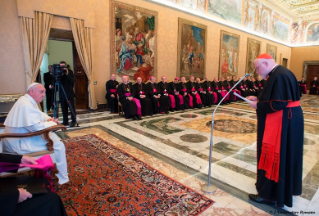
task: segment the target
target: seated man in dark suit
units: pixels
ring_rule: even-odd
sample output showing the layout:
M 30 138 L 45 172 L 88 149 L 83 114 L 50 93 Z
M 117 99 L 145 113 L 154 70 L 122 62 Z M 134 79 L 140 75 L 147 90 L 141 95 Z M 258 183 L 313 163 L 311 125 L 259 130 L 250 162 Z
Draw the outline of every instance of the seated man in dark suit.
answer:
M 33 195 L 26 190 L 22 188 L 17 189 L 10 191 L 0 191 L 0 212 L 2 216 L 17 215 L 27 215 L 40 216 L 44 215 L 49 216 L 61 216 L 67 215 L 64 208 L 63 204 L 60 198 L 57 194 L 52 192 L 48 190 L 48 193 L 39 194 Z M 0 153 L 0 168 L 3 169 L 2 162 L 17 164 L 23 163 L 24 164 L 37 164 L 36 158 L 19 155 L 4 154 Z M 43 178 L 43 182 L 46 186 L 49 184 L 47 180 Z M 18 164 L 17 167 L 18 170 Z

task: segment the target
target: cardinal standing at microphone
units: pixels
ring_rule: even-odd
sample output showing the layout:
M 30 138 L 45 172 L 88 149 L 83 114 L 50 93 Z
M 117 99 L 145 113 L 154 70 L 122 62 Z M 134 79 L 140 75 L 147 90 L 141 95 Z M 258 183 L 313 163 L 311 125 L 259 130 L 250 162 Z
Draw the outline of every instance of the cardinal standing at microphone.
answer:
M 302 194 L 302 174 L 303 152 L 304 128 L 304 122 L 303 113 L 300 104 L 300 95 L 298 82 L 295 76 L 291 71 L 280 65 L 276 64 L 275 60 L 268 54 L 261 54 L 254 62 L 256 68 L 256 72 L 264 79 L 268 77 L 267 82 L 259 97 L 252 96 L 246 97 L 253 102 L 249 104 L 256 109 L 258 122 L 257 137 L 257 176 L 256 187 L 258 194 L 249 194 L 249 198 L 256 202 L 263 203 L 272 203 L 280 207 L 286 206 L 293 207 L 293 196 Z

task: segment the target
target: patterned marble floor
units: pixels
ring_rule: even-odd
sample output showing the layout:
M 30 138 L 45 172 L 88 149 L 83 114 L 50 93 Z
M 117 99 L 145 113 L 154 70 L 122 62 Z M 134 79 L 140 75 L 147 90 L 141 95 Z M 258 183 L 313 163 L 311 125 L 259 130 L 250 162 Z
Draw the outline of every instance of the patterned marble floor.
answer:
M 141 121 L 126 120 L 116 115 L 111 115 L 107 112 L 100 112 L 78 115 L 77 117 L 81 127 L 80 129 L 66 133 L 70 136 L 91 133 L 98 133 L 103 135 L 108 141 L 112 140 L 116 143 L 121 143 L 120 147 L 132 150 L 140 160 L 145 160 L 157 169 L 164 169 L 165 173 L 199 191 L 208 173 L 209 145 L 211 126 L 211 118 L 214 108 L 195 109 L 183 112 L 172 112 L 168 115 L 155 115 L 151 117 L 146 117 Z M 235 198 L 236 197 L 248 202 L 247 193 L 257 193 L 254 186 L 256 177 L 256 112 L 243 102 L 221 106 L 216 113 L 214 125 L 214 143 L 212 161 L 212 171 L 213 183 L 220 189 L 211 197 L 218 203 L 202 215 L 220 215 L 227 212 L 231 215 L 261 215 L 262 211 L 251 205 Z M 294 208 L 285 207 L 284 209 L 299 215 L 301 211 L 314 212 L 310 215 L 319 215 L 319 135 L 319 96 L 304 95 L 301 103 L 304 111 L 305 125 L 304 159 L 303 168 L 303 195 L 294 198 Z M 271 214 L 283 214 L 277 208 L 264 205 L 256 205 L 250 202 L 259 208 L 264 210 Z M 222 195 L 230 198 L 221 198 L 219 207 L 219 197 Z M 89 129 L 81 129 L 91 126 Z

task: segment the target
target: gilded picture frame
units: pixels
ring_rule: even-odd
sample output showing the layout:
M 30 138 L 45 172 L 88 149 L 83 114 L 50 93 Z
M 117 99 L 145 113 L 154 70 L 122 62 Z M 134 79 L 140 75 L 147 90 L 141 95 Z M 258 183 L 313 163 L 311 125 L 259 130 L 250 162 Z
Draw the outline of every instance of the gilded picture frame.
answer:
M 187 79 L 192 75 L 199 78 L 203 79 L 206 74 L 206 64 L 207 30 L 207 26 L 185 19 L 179 18 L 178 33 L 178 48 L 177 61 L 178 59 L 177 68 L 177 77 L 183 77 L 183 75 Z
M 256 74 L 255 68 L 254 61 L 261 53 L 261 42 L 257 40 L 250 38 L 248 38 L 247 41 L 247 46 L 246 63 L 246 72 L 255 78 L 257 78 L 258 74 Z
M 266 51 L 266 53 L 270 54 L 274 59 L 276 62 L 277 60 L 277 47 L 273 45 L 269 44 L 267 44 Z
M 240 37 L 239 35 L 228 32 L 221 30 L 220 43 L 220 59 L 219 64 L 219 80 L 222 76 L 226 77 L 235 75 L 236 77 L 238 73 L 239 51 Z
M 158 13 L 148 9 L 111 0 L 110 3 L 110 33 L 111 45 L 110 51 L 111 63 L 110 61 L 111 73 L 116 73 L 116 79 L 120 82 L 123 75 L 127 75 L 131 81 L 136 80 L 137 77 L 141 77 L 144 81 L 148 80 L 150 76 L 157 76 L 157 35 Z

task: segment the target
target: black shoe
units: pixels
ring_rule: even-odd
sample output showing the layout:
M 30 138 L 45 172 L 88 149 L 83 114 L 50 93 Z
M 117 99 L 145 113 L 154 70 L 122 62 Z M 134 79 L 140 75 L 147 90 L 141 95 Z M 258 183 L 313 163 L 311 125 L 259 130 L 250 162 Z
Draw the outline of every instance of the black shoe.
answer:
M 135 114 L 133 117 L 133 120 L 138 120 Z
M 165 111 L 165 114 L 169 114 L 169 112 L 167 111 Z
M 140 115 L 136 115 L 136 116 L 138 120 L 142 120 L 141 116 Z
M 249 194 L 249 198 L 253 201 L 259 203 L 266 203 L 275 204 L 275 201 L 269 201 L 262 198 L 258 195 L 254 194 Z
M 75 122 L 71 122 L 70 127 L 75 127 Z

